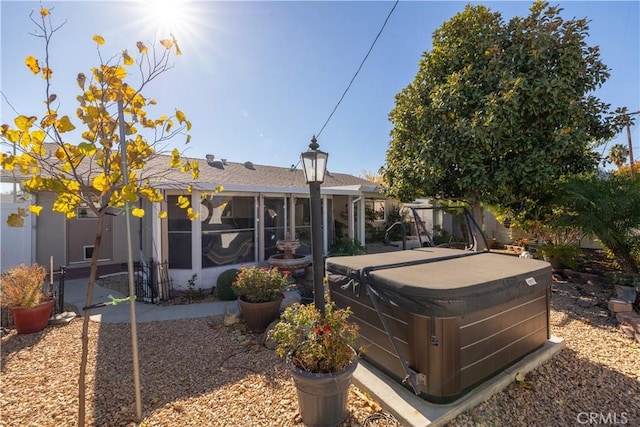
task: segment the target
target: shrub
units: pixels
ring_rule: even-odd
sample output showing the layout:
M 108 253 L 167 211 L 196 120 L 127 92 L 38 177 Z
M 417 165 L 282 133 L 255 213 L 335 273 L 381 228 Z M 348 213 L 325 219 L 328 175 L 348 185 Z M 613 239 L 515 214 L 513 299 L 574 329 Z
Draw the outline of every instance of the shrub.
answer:
M 236 295 L 244 301 L 255 303 L 274 301 L 284 297 L 282 293 L 284 289 L 288 284 L 288 275 L 282 272 L 275 267 L 268 268 L 250 267 L 249 268 L 242 266 L 240 272 L 237 276 L 232 288 Z
M 237 269 L 230 269 L 226 270 L 219 275 L 216 282 L 216 292 L 218 299 L 224 301 L 228 301 L 235 300 L 237 297 L 233 290 L 232 284 L 236 280 L 236 276 L 241 271 Z
M 9 307 L 21 307 L 30 308 L 35 306 L 46 299 L 48 297 L 43 290 L 44 282 L 47 273 L 44 267 L 38 264 L 29 265 L 21 264 L 3 273 L 0 279 L 0 293 L 2 306 Z

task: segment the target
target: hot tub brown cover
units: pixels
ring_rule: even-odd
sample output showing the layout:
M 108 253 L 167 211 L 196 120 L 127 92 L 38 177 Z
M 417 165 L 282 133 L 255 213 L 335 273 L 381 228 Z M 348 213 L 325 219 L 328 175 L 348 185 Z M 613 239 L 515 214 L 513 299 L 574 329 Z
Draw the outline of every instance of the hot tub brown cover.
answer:
M 328 258 L 326 263 L 331 283 L 346 284 L 352 280 L 367 285 L 383 302 L 400 307 L 413 313 L 439 317 L 453 317 L 463 315 L 533 293 L 538 287 L 549 287 L 551 280 L 551 267 L 547 262 L 493 253 L 477 253 L 443 248 L 422 248 L 422 249 L 358 256 Z

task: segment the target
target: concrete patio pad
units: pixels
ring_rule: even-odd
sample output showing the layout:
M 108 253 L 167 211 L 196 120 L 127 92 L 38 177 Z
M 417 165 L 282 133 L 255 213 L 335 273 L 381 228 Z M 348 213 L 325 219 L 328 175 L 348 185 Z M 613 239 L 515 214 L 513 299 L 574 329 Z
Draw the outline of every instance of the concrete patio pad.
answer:
M 564 340 L 558 337 L 552 336 L 542 347 L 479 386 L 461 398 L 449 404 L 434 404 L 422 399 L 393 379 L 380 371 L 365 361 L 360 361 L 359 365 L 354 374 L 353 383 L 362 390 L 367 393 L 398 420 L 403 427 L 434 427 L 444 425 L 460 414 L 482 403 L 514 382 L 517 372 L 525 375 L 558 354 L 565 346 Z

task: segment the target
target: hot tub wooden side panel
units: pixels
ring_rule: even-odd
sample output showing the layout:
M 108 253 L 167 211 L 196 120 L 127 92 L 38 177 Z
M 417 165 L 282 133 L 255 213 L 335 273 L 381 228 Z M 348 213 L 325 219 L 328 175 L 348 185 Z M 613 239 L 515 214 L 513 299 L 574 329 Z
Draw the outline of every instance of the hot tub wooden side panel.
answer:
M 358 344 L 364 347 L 364 358 L 383 371 L 395 378 L 402 379 L 405 375 L 403 368 L 377 312 L 373 306 L 368 295 L 358 296 L 350 291 L 346 291 L 337 286 L 330 284 L 331 299 L 341 308 L 350 307 L 353 312 L 352 321 L 360 327 L 360 338 Z M 401 352 L 411 367 L 416 370 L 414 361 L 419 357 L 408 343 L 415 339 L 408 322 L 411 316 L 409 312 L 384 304 L 384 313 L 386 320 L 390 327 Z

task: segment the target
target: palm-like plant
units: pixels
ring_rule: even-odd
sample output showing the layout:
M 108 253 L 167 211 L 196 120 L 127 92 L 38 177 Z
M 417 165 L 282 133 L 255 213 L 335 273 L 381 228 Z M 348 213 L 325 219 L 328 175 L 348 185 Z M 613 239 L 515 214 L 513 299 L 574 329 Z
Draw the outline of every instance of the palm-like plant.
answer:
M 604 177 L 595 175 L 574 177 L 561 185 L 561 192 L 556 202 L 561 206 L 562 214 L 556 217 L 556 221 L 561 225 L 579 227 L 585 236 L 594 236 L 608 249 L 612 252 L 621 268 L 632 273 L 640 273 L 640 185 L 627 175 L 611 175 Z

